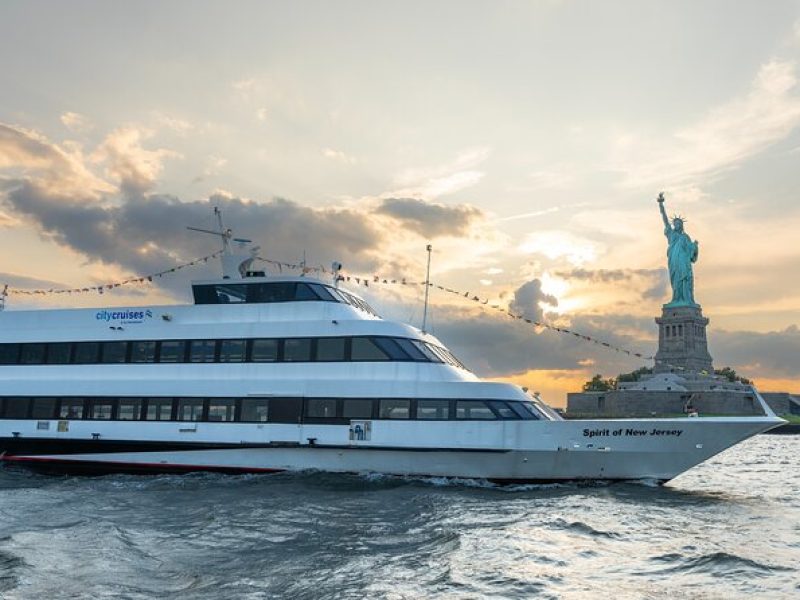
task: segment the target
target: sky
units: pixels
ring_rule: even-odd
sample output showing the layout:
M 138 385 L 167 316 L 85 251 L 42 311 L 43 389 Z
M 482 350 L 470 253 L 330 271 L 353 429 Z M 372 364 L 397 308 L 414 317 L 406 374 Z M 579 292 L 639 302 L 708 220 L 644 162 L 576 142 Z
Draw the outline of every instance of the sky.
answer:
M 535 320 L 575 330 L 647 356 L 656 353 L 657 331 L 654 320 L 669 297 L 665 240 L 655 197 L 664 191 L 668 213 L 685 216 L 687 233 L 701 244 L 695 271 L 695 295 L 711 322 L 707 336 L 716 367 L 731 366 L 765 390 L 800 391 L 800 1 L 724 1 L 336 2 L 52 2 L 6 0 L 0 7 L 0 280 L 13 291 L 93 286 L 158 272 L 216 251 L 215 239 L 185 230 L 185 226 L 212 226 L 212 207 L 221 206 L 228 227 L 261 245 L 261 257 L 326 266 L 338 259 L 350 274 L 423 281 L 427 244 L 433 245 L 431 280 Z M 610 377 L 648 364 L 606 348 L 515 320 L 476 302 L 433 289 L 428 327 L 481 377 L 524 384 L 557 406 L 596 372 Z M 215 275 L 215 264 L 205 264 L 144 285 L 121 287 L 104 294 L 8 295 L 7 310 L 37 307 L 132 305 L 188 301 L 188 281 Z M 358 289 L 385 317 L 421 324 L 423 290 L 418 286 L 372 286 Z

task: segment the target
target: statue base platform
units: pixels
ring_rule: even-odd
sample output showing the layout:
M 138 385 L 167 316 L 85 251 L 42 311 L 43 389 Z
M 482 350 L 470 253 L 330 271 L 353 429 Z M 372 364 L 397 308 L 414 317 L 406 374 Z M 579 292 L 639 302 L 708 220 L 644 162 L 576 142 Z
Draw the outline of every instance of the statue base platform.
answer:
M 705 318 L 699 305 L 676 306 L 664 305 L 662 309 L 662 315 L 654 320 L 659 326 L 659 342 L 654 369 L 655 373 L 682 372 L 713 373 L 712 359 L 708 351 L 706 331 L 709 319 Z

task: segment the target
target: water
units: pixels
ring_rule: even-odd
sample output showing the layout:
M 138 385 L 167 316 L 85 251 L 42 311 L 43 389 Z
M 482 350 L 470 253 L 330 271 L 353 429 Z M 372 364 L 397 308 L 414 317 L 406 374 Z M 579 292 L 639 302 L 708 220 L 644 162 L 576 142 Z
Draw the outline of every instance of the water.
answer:
M 44 476 L 0 469 L 0 596 L 7 599 L 28 598 L 544 598 L 800 598 L 800 436 L 761 436 L 750 440 L 660 488 L 650 483 L 497 487 L 484 482 L 331 475 L 314 473 L 235 477 L 214 475 L 85 478 Z

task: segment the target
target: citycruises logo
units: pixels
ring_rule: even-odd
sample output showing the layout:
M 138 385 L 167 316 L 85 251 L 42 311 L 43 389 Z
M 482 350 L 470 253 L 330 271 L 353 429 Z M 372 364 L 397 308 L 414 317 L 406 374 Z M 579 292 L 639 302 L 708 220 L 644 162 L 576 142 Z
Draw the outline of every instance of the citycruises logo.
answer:
M 113 311 L 107 310 L 101 310 L 96 313 L 96 320 L 107 322 L 112 322 L 126 324 L 142 323 L 146 319 L 151 319 L 153 315 L 152 310 L 133 310 L 126 309 Z

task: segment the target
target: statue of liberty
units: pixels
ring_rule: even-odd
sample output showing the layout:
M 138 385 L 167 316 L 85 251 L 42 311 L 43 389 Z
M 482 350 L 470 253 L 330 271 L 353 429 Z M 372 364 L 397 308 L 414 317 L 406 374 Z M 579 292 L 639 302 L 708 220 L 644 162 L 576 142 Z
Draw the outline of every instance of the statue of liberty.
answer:
M 693 291 L 694 286 L 692 264 L 697 261 L 699 249 L 699 242 L 693 241 L 684 230 L 683 218 L 675 217 L 671 224 L 668 218 L 664 206 L 664 196 L 661 192 L 657 199 L 665 228 L 664 232 L 668 242 L 668 249 L 667 253 L 669 274 L 673 294 L 671 302 L 664 306 L 670 307 L 685 306 L 698 306 L 694 300 Z

